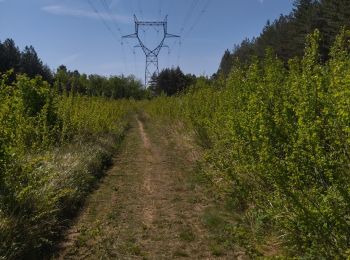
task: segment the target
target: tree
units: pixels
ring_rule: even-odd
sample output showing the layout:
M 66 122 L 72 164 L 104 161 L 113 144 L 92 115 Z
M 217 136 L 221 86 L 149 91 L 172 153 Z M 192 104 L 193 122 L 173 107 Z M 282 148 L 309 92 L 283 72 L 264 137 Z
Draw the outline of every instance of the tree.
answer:
M 320 44 L 320 58 L 325 63 L 329 58 L 329 52 L 337 34 L 343 26 L 350 27 L 350 0 L 294 0 L 294 10 L 288 15 L 282 15 L 272 23 L 268 21 L 260 35 L 255 39 L 245 39 L 240 45 L 236 45 L 232 52 L 225 50 L 218 72 L 222 72 L 226 76 L 226 72 L 231 70 L 234 59 L 239 59 L 241 64 L 250 64 L 252 56 L 256 56 L 261 60 L 263 59 L 266 49 L 272 48 L 278 57 L 282 59 L 286 66 L 289 59 L 296 57 L 302 57 L 304 53 L 306 36 L 318 28 L 322 36 L 322 40 Z
M 36 52 L 33 46 L 26 46 L 24 50 L 21 52 L 12 39 L 8 39 L 3 43 L 0 42 L 0 72 L 5 72 L 9 70 L 13 69 L 15 73 L 20 73 L 25 74 L 31 78 L 38 76 L 42 76 L 42 78 L 52 84 L 52 73 L 50 69 L 47 65 L 43 65 L 43 63 Z
M 344 26 L 345 27 L 350 28 L 350 2 L 347 0 L 320 0 L 319 16 L 318 25 L 323 37 L 323 41 L 321 47 L 322 56 L 326 59 L 328 59 L 328 54 L 332 45 L 335 40 L 336 36 L 339 32 L 340 28 Z
M 15 43 L 12 39 L 6 39 L 2 45 L 1 43 L 0 54 L 0 58 L 1 56 L 0 63 L 0 72 L 4 72 L 13 68 L 15 72 L 18 72 L 21 55 L 19 50 Z
M 232 57 L 231 52 L 227 49 L 224 54 L 221 60 L 219 68 L 219 74 L 223 74 L 223 75 L 227 76 L 231 69 L 232 65 Z
M 28 47 L 27 45 L 22 53 L 21 51 L 20 66 L 20 72 L 23 73 L 27 74 L 27 76 L 31 77 L 31 78 L 37 75 L 41 75 L 43 70 L 42 71 L 43 66 L 42 62 L 39 58 L 33 46 Z
M 70 89 L 69 84 L 69 78 L 66 66 L 62 65 L 60 66 L 59 66 L 55 75 L 55 81 L 54 86 L 58 93 L 63 93 Z
M 162 70 L 158 76 L 151 77 L 153 82 L 154 80 L 154 84 L 150 86 L 150 88 L 154 95 L 159 95 L 163 93 L 169 96 L 173 95 L 182 91 L 189 86 L 194 83 L 195 77 L 196 76 L 190 75 L 185 75 L 178 66 L 177 68 L 173 68 L 169 69 L 169 68 Z
M 44 65 L 40 58 L 38 56 L 33 46 L 26 46 L 24 50 L 21 53 L 19 66 L 19 70 L 20 72 L 25 74 L 31 78 L 33 78 L 38 75 L 42 76 L 44 80 L 45 80 L 51 83 L 52 81 L 52 74 L 48 66 Z
M 291 21 L 293 28 L 294 32 L 293 37 L 294 49 L 294 53 L 300 57 L 304 54 L 303 50 L 305 45 L 306 36 L 311 33 L 317 28 L 319 28 L 319 23 L 320 15 L 319 11 L 320 9 L 319 2 L 314 0 L 296 0 L 294 3 L 293 18 Z

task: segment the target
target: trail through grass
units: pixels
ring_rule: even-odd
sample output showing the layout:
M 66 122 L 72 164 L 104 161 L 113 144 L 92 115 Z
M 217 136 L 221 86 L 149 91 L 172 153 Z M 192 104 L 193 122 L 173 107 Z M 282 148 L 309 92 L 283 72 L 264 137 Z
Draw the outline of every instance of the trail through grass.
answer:
M 66 239 L 62 244 L 59 259 L 168 259 L 188 257 L 190 259 L 207 259 L 217 257 L 227 259 L 237 258 L 240 254 L 232 248 L 219 247 L 216 240 L 207 232 L 205 215 L 207 210 L 212 207 L 204 192 L 190 177 L 194 173 L 195 160 L 191 150 L 174 135 L 169 137 L 165 128 L 151 121 L 135 118 L 126 137 L 120 153 L 114 160 L 114 165 L 109 171 L 97 190 L 91 195 L 75 225 L 69 231 Z

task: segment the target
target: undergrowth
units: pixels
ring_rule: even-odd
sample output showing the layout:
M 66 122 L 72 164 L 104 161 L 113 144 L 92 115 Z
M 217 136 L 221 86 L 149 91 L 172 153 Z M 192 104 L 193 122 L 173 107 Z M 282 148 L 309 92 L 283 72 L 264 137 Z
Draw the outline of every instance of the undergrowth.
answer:
M 188 131 L 194 131 L 198 141 L 205 150 L 202 171 L 217 194 L 217 197 L 227 201 L 233 210 L 240 213 L 236 218 L 237 223 L 226 229 L 236 243 L 241 244 L 254 257 L 261 255 L 319 259 L 348 258 L 350 251 L 350 127 L 350 59 L 349 46 L 350 32 L 343 30 L 337 38 L 331 51 L 329 61 L 325 64 L 321 62 L 319 51 L 320 34 L 317 30 L 307 38 L 305 56 L 301 59 L 292 59 L 287 66 L 268 50 L 263 61 L 253 58 L 250 66 L 242 65 L 237 60 L 228 78 L 211 84 L 199 81 L 188 91 L 176 97 L 160 97 L 144 105 L 146 110 L 151 117 L 161 119 L 172 123 L 180 121 L 187 127 Z
M 123 136 L 127 123 L 126 115 L 134 109 L 134 103 L 130 101 L 114 101 L 101 98 L 81 97 L 73 93 L 60 95 L 39 77 L 32 79 L 19 75 L 14 82 L 8 81 L 11 72 L 4 75 L 0 81 L 0 223 L 0 259 L 16 259 L 26 257 L 36 258 L 48 252 L 54 245 L 62 230 L 67 224 L 67 220 L 74 215 L 88 193 L 96 182 L 102 175 L 105 168 L 110 162 Z

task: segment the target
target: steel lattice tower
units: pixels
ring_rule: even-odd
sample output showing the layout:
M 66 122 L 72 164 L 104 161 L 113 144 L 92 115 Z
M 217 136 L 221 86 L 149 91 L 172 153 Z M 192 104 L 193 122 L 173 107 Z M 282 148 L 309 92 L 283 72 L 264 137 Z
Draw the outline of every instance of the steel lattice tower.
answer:
M 167 15 L 163 21 L 138 21 L 136 15 L 134 15 L 135 27 L 135 33 L 121 37 L 124 38 L 136 38 L 140 44 L 134 47 L 141 47 L 146 57 L 145 80 L 145 86 L 148 86 L 152 77 L 154 74 L 158 75 L 159 73 L 158 60 L 158 56 L 162 48 L 170 48 L 166 45 L 164 45 L 165 39 L 170 38 L 177 38 L 181 36 L 170 34 L 168 34 L 167 29 Z M 156 48 L 152 49 L 148 48 L 143 42 L 139 36 L 139 26 L 152 27 L 162 27 L 164 33 L 162 38 L 159 44 Z

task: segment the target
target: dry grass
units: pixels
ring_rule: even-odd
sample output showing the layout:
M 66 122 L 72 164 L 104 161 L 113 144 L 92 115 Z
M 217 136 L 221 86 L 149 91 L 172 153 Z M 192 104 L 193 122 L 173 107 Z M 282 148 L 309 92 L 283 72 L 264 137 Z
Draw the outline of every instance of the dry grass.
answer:
M 22 256 L 35 258 L 42 257 L 50 252 L 55 246 L 54 241 L 58 239 L 63 229 L 69 225 L 71 217 L 74 216 L 88 194 L 103 174 L 107 166 L 110 165 L 112 157 L 120 143 L 120 136 L 110 135 L 105 135 L 94 138 L 89 138 L 89 141 L 83 142 L 75 141 L 70 144 L 65 145 L 40 154 L 34 154 L 27 156 L 23 165 L 26 165 L 30 180 L 34 185 L 28 184 L 28 192 L 24 194 L 23 201 L 26 208 L 19 206 L 17 211 L 6 218 L 0 214 L 1 250 L 0 258 L 10 259 Z

